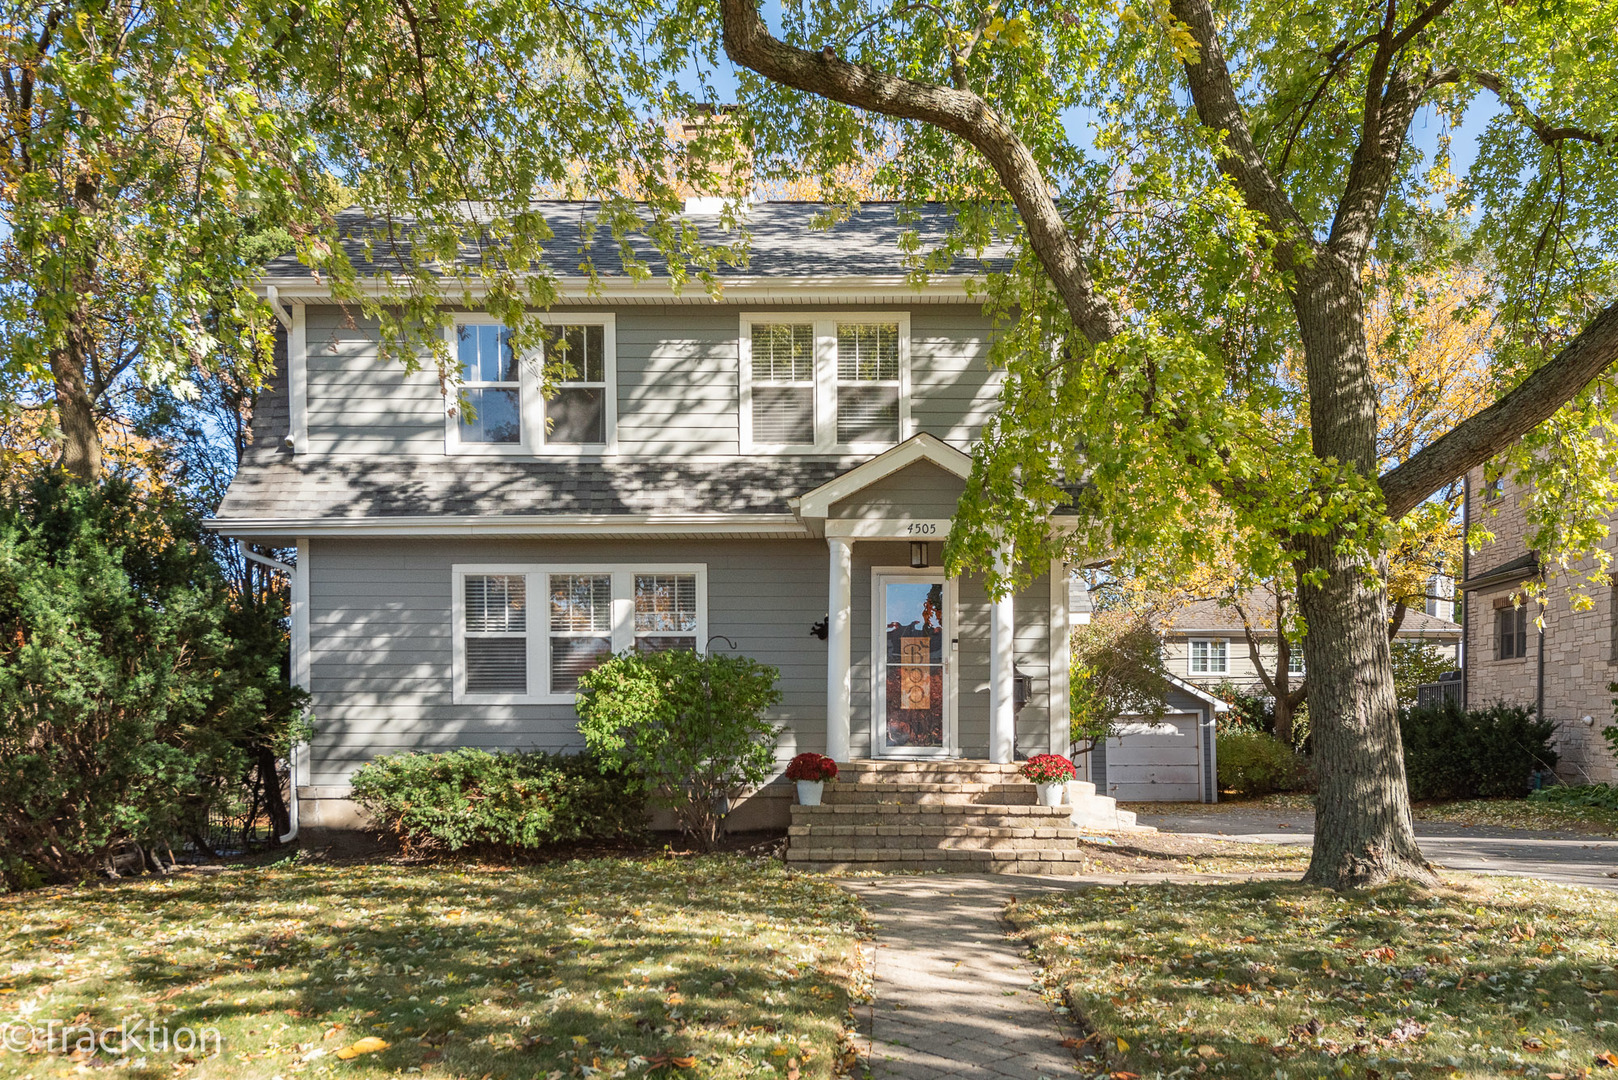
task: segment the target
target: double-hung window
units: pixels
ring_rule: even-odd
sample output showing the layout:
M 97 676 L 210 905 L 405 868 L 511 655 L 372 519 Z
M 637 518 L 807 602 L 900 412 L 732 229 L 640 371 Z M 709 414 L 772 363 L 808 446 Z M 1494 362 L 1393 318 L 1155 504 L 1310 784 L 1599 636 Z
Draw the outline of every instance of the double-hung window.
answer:
M 458 565 L 453 568 L 454 671 L 453 698 L 459 704 L 571 704 L 581 677 L 611 655 L 633 649 L 648 651 L 702 648 L 706 641 L 706 568 L 702 565 L 600 564 L 594 565 Z
M 1228 674 L 1228 642 L 1223 639 L 1197 639 L 1189 641 L 1190 659 L 1189 670 L 1191 675 L 1207 675 Z
M 1304 658 L 1301 645 L 1294 644 L 1288 656 L 1287 671 L 1289 675 L 1302 676 L 1305 672 Z
M 540 316 L 544 335 L 543 366 L 537 353 L 525 357 L 512 348 L 510 330 L 488 316 L 469 314 L 458 317 L 452 331 L 451 347 L 459 374 L 458 398 L 447 419 L 446 451 L 463 454 L 575 454 L 612 453 L 616 444 L 615 361 L 615 321 L 610 314 L 576 314 Z M 544 393 L 543 374 L 551 375 L 551 393 Z
M 909 317 L 907 313 L 744 314 L 741 341 L 741 443 L 743 451 L 878 452 L 912 435 L 910 413 Z
M 1499 608 L 1496 612 L 1496 659 L 1512 659 L 1526 656 L 1528 635 L 1528 609 L 1525 602 L 1514 607 L 1508 606 Z

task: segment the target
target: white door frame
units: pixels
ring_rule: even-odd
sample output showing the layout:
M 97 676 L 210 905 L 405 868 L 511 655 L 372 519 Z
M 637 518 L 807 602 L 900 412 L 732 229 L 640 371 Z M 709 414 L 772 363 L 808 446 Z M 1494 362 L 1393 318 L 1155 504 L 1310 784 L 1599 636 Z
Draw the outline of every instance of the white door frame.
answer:
M 956 578 L 946 576 L 941 567 L 924 570 L 898 566 L 873 566 L 871 570 L 871 628 L 870 647 L 871 669 L 871 753 L 876 758 L 907 759 L 955 758 L 959 756 L 957 672 L 958 634 L 958 590 Z M 886 685 L 885 582 L 941 583 L 944 587 L 943 635 L 944 639 L 943 660 L 943 746 L 935 748 L 888 748 L 885 743 L 886 721 Z

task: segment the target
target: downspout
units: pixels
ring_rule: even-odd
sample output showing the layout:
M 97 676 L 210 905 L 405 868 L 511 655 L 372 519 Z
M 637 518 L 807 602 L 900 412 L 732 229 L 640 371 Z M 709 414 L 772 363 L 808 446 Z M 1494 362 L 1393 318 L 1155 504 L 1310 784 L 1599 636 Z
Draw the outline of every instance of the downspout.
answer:
M 1545 628 L 1540 624 L 1538 630 L 1535 719 L 1542 722 L 1544 718 L 1545 674 Z
M 1470 673 L 1469 633 L 1471 602 L 1465 593 L 1457 588 L 1453 590 L 1462 606 L 1460 657 L 1460 668 L 1462 676 L 1462 696 L 1461 707 L 1464 712 L 1468 708 Z M 1463 474 L 1463 532 L 1462 563 L 1460 581 L 1465 582 L 1469 577 L 1470 472 Z
M 297 770 L 300 744 L 294 744 L 289 754 L 289 797 L 288 802 L 289 832 L 278 837 L 279 844 L 289 844 L 297 839 L 299 832 L 299 812 Z M 250 551 L 245 542 L 238 540 L 238 547 L 244 558 L 287 574 L 289 582 L 298 582 L 298 567 Z

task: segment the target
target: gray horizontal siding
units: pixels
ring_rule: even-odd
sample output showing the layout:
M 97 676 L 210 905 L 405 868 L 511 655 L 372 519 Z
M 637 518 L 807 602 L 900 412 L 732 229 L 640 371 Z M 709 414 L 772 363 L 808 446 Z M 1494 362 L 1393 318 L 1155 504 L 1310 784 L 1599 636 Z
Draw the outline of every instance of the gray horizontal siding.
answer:
M 853 495 L 832 505 L 830 511 L 832 517 L 840 519 L 952 518 L 965 484 L 959 477 L 929 462 L 917 462 L 860 490 Z
M 619 452 L 625 456 L 730 455 L 738 453 L 740 316 L 746 305 L 605 307 L 616 315 Z M 377 323 L 335 306 L 307 307 L 309 452 L 316 454 L 441 456 L 444 451 L 446 405 L 431 369 L 407 376 L 400 362 L 379 360 Z M 996 404 L 1000 376 L 985 363 L 992 326 L 975 305 L 917 305 L 911 308 L 912 417 L 916 427 L 966 448 L 973 442 Z M 823 308 L 779 308 L 782 317 Z
M 312 743 L 310 782 L 317 785 L 342 785 L 355 768 L 379 754 L 414 748 L 441 749 L 460 745 L 508 749 L 580 749 L 572 706 L 455 705 L 452 700 L 452 565 L 465 562 L 700 563 L 708 567 L 709 633 L 729 635 L 745 654 L 780 668 L 783 701 L 775 716 L 792 728 L 780 749 L 824 748 L 825 644 L 809 635 L 809 626 L 823 614 L 828 553 L 823 543 L 582 543 L 350 541 L 316 539 L 310 548 L 312 686 L 317 731 Z

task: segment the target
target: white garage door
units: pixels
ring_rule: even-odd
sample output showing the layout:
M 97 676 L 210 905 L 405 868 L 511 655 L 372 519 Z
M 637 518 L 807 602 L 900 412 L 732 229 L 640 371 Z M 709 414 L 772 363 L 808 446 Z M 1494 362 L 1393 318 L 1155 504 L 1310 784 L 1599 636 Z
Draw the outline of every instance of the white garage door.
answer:
M 1121 801 L 1202 801 L 1198 714 L 1168 714 L 1159 723 L 1124 723 L 1124 735 L 1107 739 L 1106 758 L 1107 793 Z

